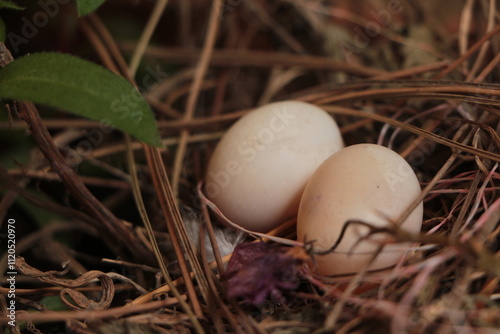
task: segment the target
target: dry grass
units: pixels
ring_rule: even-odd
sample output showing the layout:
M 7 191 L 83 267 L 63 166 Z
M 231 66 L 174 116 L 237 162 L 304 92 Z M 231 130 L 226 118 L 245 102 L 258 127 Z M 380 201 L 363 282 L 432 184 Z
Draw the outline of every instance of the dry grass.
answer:
M 274 1 L 215 1 L 211 4 L 202 0 L 136 4 L 141 11 L 150 12 L 139 41 L 117 39 L 110 33 L 99 13 L 79 21 L 86 39 L 105 66 L 141 86 L 140 77 L 135 75 L 141 59 L 147 64 L 175 64 L 177 70 L 143 92 L 156 113 L 166 150 L 158 150 L 115 135 L 83 158 L 86 163 L 106 171 L 113 178 L 80 175 L 78 181 L 98 194 L 100 204 L 114 212 L 133 203 L 140 214 L 129 214 L 131 223 L 120 221 L 130 248 L 102 247 L 103 255 L 94 253 L 95 243 L 112 243 L 112 237 L 101 238 L 94 227 L 97 216 L 51 199 L 33 195 L 32 185 L 49 184 L 62 176 L 48 173 L 49 166 L 39 153 L 33 155 L 29 164 L 3 171 L 0 176 L 6 187 L 0 206 L 3 217 L 15 211 L 16 192 L 32 203 L 62 216 L 56 224 L 35 228 L 35 222 L 25 222 L 28 231 L 18 242 L 18 254 L 30 259 L 22 263 L 25 282 L 18 278 L 19 304 L 31 312 L 18 311 L 17 318 L 27 330 L 51 332 L 50 324 L 58 323 L 77 333 L 145 332 L 313 333 L 496 333 L 500 327 L 500 173 L 500 85 L 494 83 L 500 79 L 500 20 L 495 1 L 445 1 L 438 5 L 401 1 L 365 1 L 359 6 L 346 1 L 324 3 L 302 0 Z M 197 189 L 216 141 L 233 122 L 256 106 L 283 99 L 295 99 L 317 104 L 335 116 L 347 144 L 370 142 L 389 146 L 409 161 L 421 182 L 425 210 L 422 234 L 409 235 L 390 229 L 396 240 L 413 240 L 414 248 L 395 268 L 384 272 L 362 272 L 354 277 L 318 277 L 303 267 L 300 285 L 281 300 L 268 299 L 263 305 L 253 306 L 228 298 L 220 275 L 229 258 L 214 250 L 215 262 L 208 264 L 203 246 L 199 251 L 188 236 L 181 214 L 185 206 L 193 208 L 200 223 L 201 245 L 207 233 L 213 243 L 216 212 Z M 54 117 L 42 119 L 59 148 L 86 139 L 76 129 L 93 129 L 95 122 Z M 294 244 L 295 228 L 292 220 L 262 237 L 269 242 Z M 43 296 L 59 296 L 69 310 L 44 310 Z M 80 239 L 84 243 L 74 247 L 57 239 L 61 232 Z M 70 259 L 64 278 L 49 270 Z M 103 8 L 103 16 L 121 6 L 112 1 Z M 24 121 L 10 121 L 11 132 L 24 128 Z M 118 157 L 129 165 L 123 169 L 113 162 Z M 35 255 L 42 246 L 49 258 Z M 125 53 L 133 54 L 130 66 L 123 57 Z M 121 271 L 121 275 L 105 274 L 112 269 Z

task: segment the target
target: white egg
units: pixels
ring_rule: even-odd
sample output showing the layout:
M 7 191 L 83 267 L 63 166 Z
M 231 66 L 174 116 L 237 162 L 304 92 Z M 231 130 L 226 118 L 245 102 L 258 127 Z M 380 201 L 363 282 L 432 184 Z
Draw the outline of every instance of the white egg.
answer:
M 345 223 L 351 220 L 363 221 L 374 226 L 388 226 L 391 221 L 396 221 L 419 195 L 421 190 L 416 176 L 409 164 L 397 153 L 385 147 L 372 144 L 359 144 L 344 148 L 331 156 L 318 168 L 307 184 L 301 200 L 297 220 L 297 233 L 299 241 L 314 241 L 313 248 L 326 250 L 336 242 Z M 368 239 L 359 242 L 357 246 L 353 247 L 367 232 L 369 228 L 359 225 L 350 225 L 338 247 L 329 254 L 316 256 L 317 272 L 324 275 L 355 273 L 365 268 L 372 270 L 385 268 L 394 265 L 407 249 L 409 243 L 387 244 L 373 262 L 369 262 L 383 241 L 388 239 L 388 234 L 373 235 Z M 416 233 L 420 231 L 423 217 L 423 206 L 422 202 L 402 224 L 401 228 L 409 232 Z
M 218 207 L 224 215 L 237 224 L 252 231 L 267 232 L 297 214 L 300 198 L 307 181 L 319 165 L 332 154 L 344 146 L 337 124 L 329 114 L 314 105 L 297 101 L 285 101 L 265 105 L 249 113 L 236 122 L 226 133 L 218 144 L 210 160 L 206 174 L 205 193 Z

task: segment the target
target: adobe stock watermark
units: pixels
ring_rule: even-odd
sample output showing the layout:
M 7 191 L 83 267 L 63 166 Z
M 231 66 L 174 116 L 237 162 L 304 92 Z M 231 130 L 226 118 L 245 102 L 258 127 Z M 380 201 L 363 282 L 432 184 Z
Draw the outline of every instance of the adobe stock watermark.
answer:
M 386 173 L 386 180 L 393 190 L 396 184 L 405 182 L 406 178 L 410 176 L 413 169 L 423 165 L 430 156 L 435 153 L 438 144 L 434 141 L 429 139 L 424 139 L 408 156 L 406 159 L 412 168 L 409 168 L 405 163 L 401 163 L 396 172 L 390 172 Z M 465 119 L 470 120 L 474 120 L 475 118 L 474 114 L 478 112 L 479 104 L 463 102 L 458 105 L 456 109 L 463 117 Z M 456 130 L 461 127 L 463 123 L 457 120 L 446 129 L 450 132 Z M 446 137 L 446 132 L 440 127 L 438 127 L 432 131 L 435 135 L 442 137 Z M 482 98 L 492 98 L 492 95 L 481 95 L 476 88 L 475 97 Z
M 6 315 L 8 319 L 8 325 L 11 327 L 16 327 L 16 280 L 17 276 L 16 259 L 16 220 L 11 218 L 7 220 L 7 251 L 6 249 L 7 257 L 7 266 L 6 277 L 8 292 L 7 290 L 6 311 Z
M 110 106 L 110 110 L 115 114 L 119 120 L 124 120 L 128 118 L 135 122 L 141 121 L 143 116 L 142 111 L 138 110 L 139 101 L 143 101 L 142 92 L 149 90 L 153 86 L 168 77 L 168 73 L 163 71 L 158 63 L 155 68 L 149 66 L 145 69 L 148 74 L 144 76 L 140 86 L 136 88 L 132 88 L 130 92 L 121 94 L 118 98 L 113 101 Z M 66 155 L 66 162 L 73 168 L 79 165 L 83 160 L 83 158 L 90 155 L 94 149 L 102 144 L 104 140 L 104 135 L 113 131 L 113 122 L 108 118 L 102 118 L 97 127 L 90 130 L 83 130 L 82 135 L 86 138 L 78 142 L 74 149 L 68 146 L 65 147 Z
M 31 17 L 25 16 L 21 18 L 22 25 L 20 35 L 13 32 L 8 32 L 6 36 L 7 41 L 11 44 L 11 50 L 15 53 L 19 53 L 19 45 L 26 44 L 38 34 L 40 29 L 44 27 L 48 24 L 50 19 L 55 17 L 59 12 L 61 6 L 70 3 L 71 0 L 39 0 L 37 3 L 40 9 L 34 13 Z
M 415 175 L 414 168 L 415 168 L 424 164 L 427 158 L 431 156 L 435 152 L 437 144 L 431 140 L 424 139 L 417 148 L 410 153 L 407 158 L 407 162 L 403 161 L 399 163 L 398 168 L 394 171 L 388 171 L 384 173 L 385 178 L 387 183 L 393 191 L 396 190 L 396 185 L 398 184 L 405 183 L 408 177 Z M 437 136 L 443 136 L 445 131 L 440 128 L 438 128 L 433 131 Z
M 238 144 L 237 151 L 247 162 L 251 162 L 258 156 L 259 152 L 263 151 L 271 144 L 275 141 L 276 135 L 284 131 L 287 125 L 296 118 L 296 115 L 287 111 L 286 106 L 272 110 L 273 115 L 266 126 L 260 129 L 257 133 L 253 134 Z M 228 160 L 223 169 L 217 172 L 211 171 L 207 177 L 212 180 L 206 182 L 205 187 L 205 192 L 209 198 L 214 198 L 219 194 L 221 190 L 228 186 L 232 177 L 239 175 L 243 172 L 243 167 L 236 159 Z
M 243 0 L 223 0 L 220 5 L 219 18 L 222 21 L 225 15 L 231 13 L 239 6 L 245 1 Z
M 282 292 L 278 291 L 273 291 L 270 295 L 262 304 L 257 306 L 257 310 L 252 311 L 248 316 L 251 320 L 262 322 L 265 318 L 271 316 L 277 312 L 285 310 L 282 305 L 286 303 L 288 305 L 296 303 L 296 297 L 287 296 L 282 294 Z M 301 281 L 300 274 L 296 271 L 290 268 L 281 274 L 281 285 L 287 290 L 291 291 L 296 290 L 299 286 Z
M 370 15 L 373 19 L 367 22 L 362 29 L 358 26 L 353 27 L 354 36 L 352 45 L 342 42 L 339 46 L 347 61 L 349 62 L 352 58 L 354 54 L 361 54 L 363 49 L 369 46 L 373 39 L 380 35 L 383 29 L 388 27 L 393 19 L 394 15 L 398 15 L 405 9 L 399 0 L 389 0 L 386 8 L 378 11 L 372 10 L 370 11 Z
M 424 314 L 414 313 L 410 314 L 407 320 L 406 326 L 402 332 L 403 334 L 412 333 L 421 333 L 426 332 L 430 325 L 434 327 L 434 331 L 438 331 L 440 329 L 445 329 L 446 332 L 454 333 L 455 332 L 473 332 L 464 327 L 464 322 L 467 317 L 466 312 L 459 307 L 463 302 L 464 298 L 453 290 L 435 300 L 429 305 L 435 312 Z M 447 321 L 443 321 L 443 319 L 447 319 Z

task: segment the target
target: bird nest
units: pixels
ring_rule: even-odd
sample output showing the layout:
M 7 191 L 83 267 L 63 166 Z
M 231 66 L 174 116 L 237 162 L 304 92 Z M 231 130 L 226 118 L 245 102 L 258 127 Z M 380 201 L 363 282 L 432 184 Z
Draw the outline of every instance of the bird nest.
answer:
M 16 223 L 16 292 L 17 296 L 16 327 L 9 326 L 9 317 L 2 318 L 2 324 L 7 330 L 53 333 L 69 330 L 76 333 L 138 332 L 151 333 L 328 333 L 495 333 L 500 327 L 500 173 L 500 105 L 499 98 L 500 26 L 496 1 L 445 1 L 438 4 L 399 1 L 327 2 L 299 0 L 277 1 L 199 1 L 107 2 L 95 13 L 72 22 L 80 28 L 71 35 L 63 34 L 68 23 L 60 15 L 19 53 L 59 49 L 90 59 L 134 81 L 154 112 L 165 149 L 152 148 L 117 131 L 103 133 L 96 122 L 51 110 L 41 113 L 18 102 L 8 104 L 12 119 L 4 118 L 2 140 L 9 153 L 2 161 L 21 160 L 1 168 L 3 191 L 0 205 L 5 227 L 13 219 Z M 361 271 L 353 275 L 326 277 L 315 274 L 312 246 L 296 242 L 295 219 L 286 222 L 265 235 L 220 226 L 221 214 L 204 195 L 202 185 L 207 164 L 217 142 L 230 125 L 257 106 L 281 100 L 299 100 L 319 106 L 335 117 L 347 146 L 359 143 L 376 143 L 395 150 L 411 165 L 421 183 L 424 218 L 421 233 L 408 235 L 394 228 L 381 231 L 391 236 L 391 242 L 412 241 L 412 248 L 394 267 L 383 271 Z M 78 152 L 78 162 L 71 165 L 58 160 L 58 152 Z M 6 274 L 2 291 L 5 310 L 8 305 L 9 281 Z M 5 246 L 1 272 L 7 268 L 8 256 Z M 47 38 L 49 29 L 57 39 Z

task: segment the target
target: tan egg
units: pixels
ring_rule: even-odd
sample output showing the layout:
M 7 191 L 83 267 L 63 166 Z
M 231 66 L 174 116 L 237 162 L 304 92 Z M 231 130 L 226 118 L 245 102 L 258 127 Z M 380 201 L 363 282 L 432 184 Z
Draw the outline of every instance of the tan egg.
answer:
M 409 164 L 397 153 L 385 147 L 372 144 L 359 144 L 344 148 L 331 156 L 318 168 L 307 184 L 301 200 L 297 220 L 297 233 L 299 241 L 314 241 L 314 249 L 328 249 L 337 241 L 344 223 L 351 220 L 362 221 L 377 226 L 388 226 L 390 220 L 396 221 L 419 195 L 421 190 L 416 176 Z M 408 243 L 386 245 L 374 261 L 370 263 L 374 253 L 379 247 L 381 241 L 387 240 L 388 235 L 373 235 L 370 239 L 361 241 L 356 247 L 352 248 L 361 237 L 366 235 L 369 228 L 352 224 L 347 230 L 339 245 L 331 254 L 316 256 L 317 272 L 324 275 L 331 275 L 355 273 L 368 266 L 368 270 L 380 269 L 392 266 L 398 261 L 408 248 Z M 423 217 L 423 205 L 421 202 L 400 227 L 406 231 L 416 233 L 420 231 Z
M 267 232 L 297 214 L 300 198 L 307 181 L 319 165 L 335 152 L 344 146 L 337 124 L 330 115 L 318 107 L 307 103 L 296 101 L 285 101 L 265 105 L 245 115 L 229 129 L 218 144 L 210 160 L 206 174 L 205 193 L 218 207 L 226 217 L 243 227 L 258 232 Z

